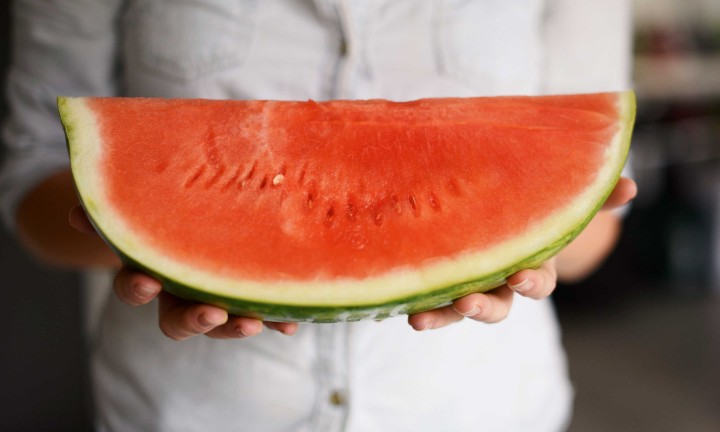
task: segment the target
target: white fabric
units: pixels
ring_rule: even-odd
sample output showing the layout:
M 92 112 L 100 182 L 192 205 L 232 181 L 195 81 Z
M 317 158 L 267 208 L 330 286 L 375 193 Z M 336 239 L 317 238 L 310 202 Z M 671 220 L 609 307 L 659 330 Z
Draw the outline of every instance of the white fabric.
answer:
M 9 78 L 9 100 L 12 114 L 3 131 L 10 152 L 0 179 L 0 200 L 6 221 L 11 227 L 19 198 L 50 172 L 67 166 L 63 137 L 54 108 L 56 95 L 112 95 L 180 97 L 289 99 L 378 98 L 405 100 L 423 97 L 553 93 L 628 89 L 629 51 L 629 9 L 623 0 L 524 0 L 432 1 L 402 0 L 181 0 L 75 0 L 71 2 L 25 0 L 15 2 L 14 58 Z M 500 324 L 486 325 L 467 320 L 443 329 L 419 333 L 412 331 L 403 318 L 346 324 L 302 325 L 292 338 L 267 330 L 260 336 L 244 340 L 220 341 L 198 336 L 182 343 L 168 340 L 158 331 L 155 305 L 132 309 L 110 296 L 102 302 L 93 297 L 91 348 L 98 427 L 100 431 L 561 431 L 569 418 L 572 394 L 551 302 L 516 298 L 510 316 Z

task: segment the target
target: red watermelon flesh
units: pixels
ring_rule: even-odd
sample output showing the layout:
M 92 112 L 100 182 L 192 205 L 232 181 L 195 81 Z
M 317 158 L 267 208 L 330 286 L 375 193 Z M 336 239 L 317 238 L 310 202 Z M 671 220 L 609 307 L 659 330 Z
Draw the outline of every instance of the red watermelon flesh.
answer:
M 627 93 L 559 96 L 431 99 L 400 103 L 381 100 L 316 102 L 187 100 L 127 98 L 82 98 L 93 118 L 100 143 L 93 164 L 102 179 L 102 207 L 111 206 L 110 213 L 157 254 L 226 279 L 270 285 L 289 281 L 307 283 L 370 279 L 405 269 L 418 269 L 492 250 L 544 223 L 595 185 L 618 141 L 628 141 Z M 594 200 L 585 203 L 583 224 L 611 189 L 624 159 L 624 153 Z M 72 153 L 72 125 L 64 116 Z

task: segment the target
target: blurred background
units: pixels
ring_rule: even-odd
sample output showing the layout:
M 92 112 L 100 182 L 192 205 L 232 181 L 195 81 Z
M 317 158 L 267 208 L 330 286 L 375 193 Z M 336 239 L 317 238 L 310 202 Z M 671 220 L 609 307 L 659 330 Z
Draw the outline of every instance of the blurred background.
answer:
M 720 0 L 635 0 L 635 87 L 638 97 L 638 116 L 633 144 L 633 164 L 640 192 L 625 222 L 625 233 L 617 250 L 598 273 L 580 285 L 559 287 L 555 294 L 576 391 L 576 411 L 570 430 L 582 432 L 607 431 L 720 431 Z M 82 299 L 75 274 L 40 267 L 26 256 L 7 233 L 0 229 L 0 286 L 7 305 L 0 321 L 0 431 L 91 431 L 91 408 L 83 338 Z M 10 1 L 0 1 L 0 73 L 4 75 L 8 59 Z M 4 99 L 0 101 L 0 116 L 7 111 Z
M 626 220 L 624 235 L 618 248 L 600 272 L 578 286 L 559 287 L 555 296 L 563 327 L 576 394 L 576 409 L 571 431 L 720 431 L 720 0 L 635 0 L 634 80 L 638 99 L 638 116 L 633 141 L 633 168 L 640 192 Z

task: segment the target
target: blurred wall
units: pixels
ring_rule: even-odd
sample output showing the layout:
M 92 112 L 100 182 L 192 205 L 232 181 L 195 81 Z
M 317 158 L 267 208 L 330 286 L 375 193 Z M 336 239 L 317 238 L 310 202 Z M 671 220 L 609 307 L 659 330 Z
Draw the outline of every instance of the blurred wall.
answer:
M 635 0 L 634 87 L 637 95 L 638 109 L 632 147 L 632 163 L 639 193 L 625 221 L 625 231 L 619 247 L 601 271 L 583 285 L 590 289 L 562 290 L 557 294 L 558 302 L 569 301 L 571 306 L 581 302 L 596 306 L 598 301 L 622 304 L 630 297 L 658 296 L 714 296 L 720 293 L 720 118 L 720 0 Z

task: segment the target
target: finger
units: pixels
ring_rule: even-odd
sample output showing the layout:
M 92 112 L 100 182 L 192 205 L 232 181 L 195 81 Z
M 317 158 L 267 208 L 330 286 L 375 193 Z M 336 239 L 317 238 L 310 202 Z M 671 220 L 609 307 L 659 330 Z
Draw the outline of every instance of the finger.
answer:
M 637 193 L 637 184 L 631 179 L 625 177 L 621 177 L 610 195 L 604 204 L 602 208 L 606 210 L 623 206 L 636 197 Z
M 291 335 L 295 334 L 298 328 L 298 323 L 294 322 L 264 322 L 265 326 L 272 330 L 277 331 L 286 335 Z
M 412 328 L 418 331 L 441 328 L 455 322 L 462 320 L 463 316 L 459 314 L 450 306 L 444 307 L 428 311 L 412 314 L 408 318 L 408 322 Z
M 511 308 L 514 295 L 512 290 L 506 286 L 502 286 L 486 293 L 478 293 L 472 294 L 459 298 L 454 302 L 452 308 L 460 315 L 478 321 L 486 323 L 495 323 L 504 320 L 508 315 Z
M 161 292 L 162 288 L 160 282 L 147 275 L 124 266 L 116 274 L 113 283 L 113 288 L 115 293 L 121 301 L 134 306 L 145 304 L 149 302 L 153 299 Z
M 557 283 L 557 273 L 553 258 L 545 263 L 537 269 L 527 269 L 516 273 L 507 278 L 507 286 L 517 293 L 525 297 L 536 299 L 541 299 L 549 296 L 555 290 Z
M 243 338 L 254 336 L 260 334 L 263 329 L 263 324 L 260 320 L 252 318 L 237 316 L 230 316 L 227 321 L 227 322 L 212 329 L 205 333 L 206 336 L 218 339 Z
M 77 206 L 72 207 L 69 213 L 68 217 L 69 223 L 73 228 L 82 233 L 87 234 L 97 234 L 97 233 L 82 207 L 79 205 L 75 205 Z
M 206 333 L 228 322 L 228 315 L 226 311 L 218 307 L 200 303 L 191 303 L 166 292 L 162 292 L 159 297 L 159 326 L 162 332 L 168 337 L 175 340 L 183 340 L 197 335 Z

